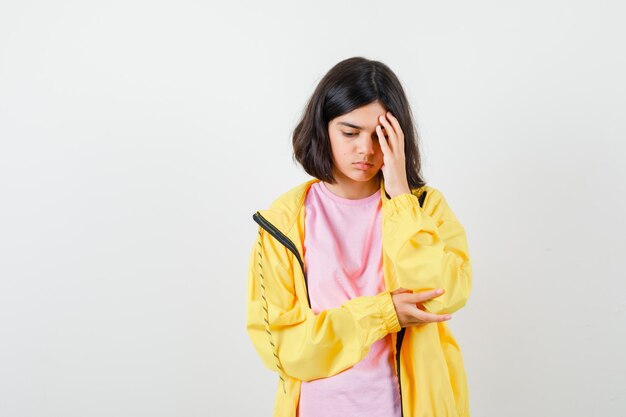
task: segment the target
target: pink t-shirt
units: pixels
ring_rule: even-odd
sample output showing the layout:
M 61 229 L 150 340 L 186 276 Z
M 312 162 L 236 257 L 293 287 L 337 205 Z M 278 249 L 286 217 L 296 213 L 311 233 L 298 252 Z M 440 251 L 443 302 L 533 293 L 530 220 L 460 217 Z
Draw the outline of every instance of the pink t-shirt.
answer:
M 355 297 L 376 295 L 385 290 L 382 266 L 382 224 L 380 190 L 368 197 L 356 200 L 347 199 L 334 194 L 320 181 L 312 184 L 305 200 L 305 230 L 304 255 L 308 280 L 308 288 L 312 310 L 316 314 L 326 309 L 339 307 L 345 302 Z M 401 415 L 399 388 L 396 375 L 390 334 L 372 344 L 368 354 L 362 361 L 334 376 L 302 382 L 298 412 L 298 417 L 342 417 L 349 416 L 372 417 L 396 417 Z

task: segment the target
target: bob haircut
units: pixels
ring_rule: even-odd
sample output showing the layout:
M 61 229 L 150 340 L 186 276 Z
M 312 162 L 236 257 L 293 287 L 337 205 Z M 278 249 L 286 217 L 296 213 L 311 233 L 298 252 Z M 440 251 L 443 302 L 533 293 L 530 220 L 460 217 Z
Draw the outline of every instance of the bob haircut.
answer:
M 396 117 L 403 131 L 407 180 L 411 189 L 421 188 L 425 183 L 421 175 L 421 163 L 417 132 L 414 126 L 411 110 L 404 91 L 399 80 L 389 67 L 381 62 L 353 56 L 338 63 L 328 71 L 318 84 L 306 107 L 302 117 L 293 132 L 292 140 L 293 148 L 293 159 L 299 163 L 309 175 L 329 183 L 336 183 L 333 174 L 333 161 L 328 128 L 330 120 L 375 101 L 379 101 L 384 108 Z M 377 176 L 382 176 L 382 170 L 378 171 Z

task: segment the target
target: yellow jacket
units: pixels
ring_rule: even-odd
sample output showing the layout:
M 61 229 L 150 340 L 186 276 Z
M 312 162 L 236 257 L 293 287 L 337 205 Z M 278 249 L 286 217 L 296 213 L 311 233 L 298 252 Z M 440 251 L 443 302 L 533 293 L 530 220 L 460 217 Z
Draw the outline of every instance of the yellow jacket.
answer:
M 390 199 L 385 192 L 384 181 L 380 181 L 382 204 L 383 269 L 386 291 L 374 296 L 362 296 L 347 301 L 340 307 L 314 314 L 310 307 L 303 256 L 305 197 L 311 184 L 320 180 L 314 178 L 289 190 L 274 201 L 269 210 L 258 211 L 253 217 L 260 227 L 250 255 L 247 286 L 247 333 L 266 367 L 279 374 L 273 417 L 296 417 L 301 382 L 335 375 L 364 359 L 374 342 L 392 332 L 393 349 L 401 394 L 403 417 L 469 417 L 469 393 L 461 352 L 446 322 L 429 323 L 417 326 L 400 327 L 390 292 L 399 287 L 420 291 L 443 288 L 444 294 L 423 303 L 424 309 L 437 314 L 454 313 L 465 305 L 471 291 L 472 275 L 465 230 L 448 205 L 440 191 L 427 185 Z

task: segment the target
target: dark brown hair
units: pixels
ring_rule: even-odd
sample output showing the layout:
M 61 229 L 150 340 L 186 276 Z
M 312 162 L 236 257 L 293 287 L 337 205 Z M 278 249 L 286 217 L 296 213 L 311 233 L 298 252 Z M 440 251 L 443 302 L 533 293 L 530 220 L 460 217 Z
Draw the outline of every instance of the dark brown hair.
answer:
M 353 56 L 338 63 L 328 71 L 318 84 L 305 109 L 302 117 L 293 132 L 293 159 L 299 163 L 309 175 L 329 183 L 334 183 L 332 154 L 328 129 L 329 122 L 335 118 L 378 100 L 383 107 L 397 118 L 404 134 L 406 169 L 408 184 L 411 189 L 417 189 L 426 184 L 421 175 L 421 163 L 417 133 L 409 104 L 401 83 L 391 69 L 381 62 Z M 382 169 L 377 175 L 382 176 Z

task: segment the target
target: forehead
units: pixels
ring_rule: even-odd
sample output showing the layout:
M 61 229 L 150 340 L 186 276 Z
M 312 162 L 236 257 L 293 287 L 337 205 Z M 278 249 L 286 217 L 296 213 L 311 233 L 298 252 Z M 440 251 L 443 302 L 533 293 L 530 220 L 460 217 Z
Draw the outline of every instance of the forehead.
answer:
M 334 119 L 334 123 L 340 126 L 344 126 L 357 129 L 364 129 L 375 130 L 375 127 L 379 124 L 378 117 L 381 115 L 385 114 L 386 109 L 378 102 L 374 102 L 367 105 L 357 108 Z

